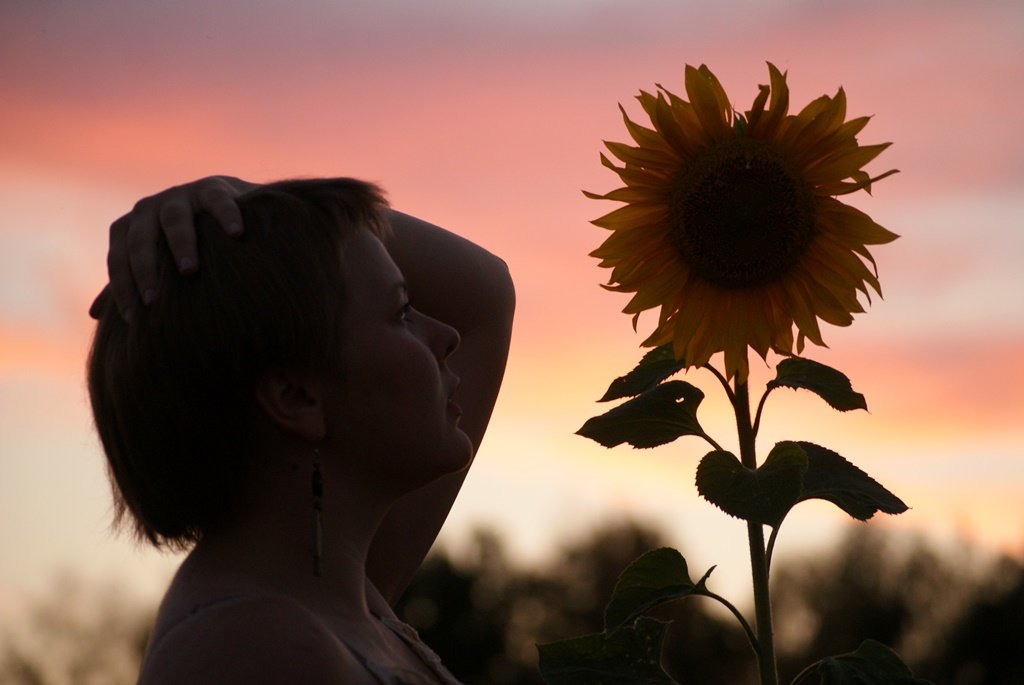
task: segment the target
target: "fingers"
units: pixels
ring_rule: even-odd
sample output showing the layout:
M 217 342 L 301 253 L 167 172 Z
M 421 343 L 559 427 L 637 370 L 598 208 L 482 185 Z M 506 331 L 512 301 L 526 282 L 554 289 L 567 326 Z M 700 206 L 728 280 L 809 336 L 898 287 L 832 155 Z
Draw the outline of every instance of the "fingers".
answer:
M 225 177 L 212 177 L 201 182 L 198 186 L 196 196 L 199 210 L 207 212 L 212 216 L 228 235 L 235 237 L 240 236 L 243 232 L 243 225 L 241 213 L 237 204 L 236 199 L 243 189 L 252 185 L 236 179 L 229 179 Z
M 237 236 L 242 233 L 242 216 L 235 199 L 239 192 L 229 184 L 225 177 L 208 177 L 187 185 L 167 191 L 159 196 L 159 223 L 178 269 L 181 274 L 192 274 L 199 268 L 195 219 L 196 215 L 204 212 L 210 214 L 228 235 Z M 132 264 L 137 283 L 146 303 L 144 279 L 148 279 L 150 266 L 148 253 L 143 251 L 136 255 L 132 249 L 133 260 Z M 148 214 L 141 213 L 139 227 L 149 235 Z
M 198 269 L 198 257 L 196 231 L 193 207 L 188 197 L 177 196 L 169 197 L 161 203 L 159 210 L 159 222 L 176 265 L 180 273 L 191 274 Z M 148 258 L 148 254 L 141 250 L 137 256 L 132 250 L 133 257 L 138 257 L 139 264 L 133 259 L 132 265 L 138 288 L 144 293 L 144 278 L 149 274 L 139 269 L 148 269 L 149 264 L 141 261 Z M 149 228 L 144 214 L 140 219 L 139 228 L 140 233 L 144 231 L 149 232 Z M 136 229 L 133 224 L 132 233 Z
M 183 274 L 192 274 L 199 268 L 195 216 L 200 213 L 209 213 L 229 236 L 240 236 L 243 231 L 242 216 L 235 199 L 242 193 L 257 186 L 240 179 L 223 176 L 213 176 L 172 188 L 139 201 L 130 213 L 111 224 L 108 258 L 109 290 L 122 316 L 127 319 L 140 303 L 148 305 L 156 298 L 158 282 L 158 254 L 161 231 L 179 272 Z M 102 307 L 102 293 L 90 309 L 90 314 Z
M 89 309 L 89 316 L 96 321 L 100 319 L 107 302 L 111 296 L 110 284 L 106 284 L 94 300 Z
M 133 310 L 138 306 L 139 300 L 132 276 L 131 267 L 128 250 L 128 237 L 131 214 L 120 217 L 110 226 L 108 255 L 107 260 L 108 274 L 110 278 L 109 293 L 113 296 L 119 312 L 125 320 L 130 321 Z M 94 305 L 99 304 L 99 297 Z

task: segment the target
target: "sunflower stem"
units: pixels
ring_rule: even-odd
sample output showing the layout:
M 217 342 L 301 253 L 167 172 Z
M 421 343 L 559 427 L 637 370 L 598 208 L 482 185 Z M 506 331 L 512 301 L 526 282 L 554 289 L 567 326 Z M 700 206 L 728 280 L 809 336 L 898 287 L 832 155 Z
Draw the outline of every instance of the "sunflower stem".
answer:
M 756 437 L 759 431 L 762 414 L 767 398 L 773 388 L 767 388 L 761 397 L 755 414 L 752 431 L 754 437 Z
M 757 637 L 746 619 L 738 609 L 730 602 L 723 597 L 715 593 L 705 590 L 703 595 L 718 602 L 724 607 L 731 612 L 743 629 L 755 654 L 759 654 L 759 649 Z
M 781 528 L 781 522 L 779 522 L 772 530 L 768 540 L 766 554 L 766 565 L 768 573 L 770 574 L 773 554 L 779 531 Z
M 703 368 L 705 368 L 714 374 L 722 385 L 729 399 L 730 403 L 735 404 L 735 397 L 732 389 L 728 381 L 723 374 L 722 374 L 714 367 L 709 364 L 705 364 Z
M 747 523 L 756 619 L 758 648 L 758 661 L 761 685 L 779 685 L 774 645 L 768 568 L 763 529 L 761 524 L 754 522 Z M 753 470 L 757 468 L 755 437 L 751 420 L 749 393 L 746 381 L 740 383 L 737 378 L 733 402 L 737 423 L 741 462 L 747 468 Z
M 705 433 L 702 433 L 701 436 L 706 441 L 717 451 L 724 451 L 723 449 L 715 440 Z

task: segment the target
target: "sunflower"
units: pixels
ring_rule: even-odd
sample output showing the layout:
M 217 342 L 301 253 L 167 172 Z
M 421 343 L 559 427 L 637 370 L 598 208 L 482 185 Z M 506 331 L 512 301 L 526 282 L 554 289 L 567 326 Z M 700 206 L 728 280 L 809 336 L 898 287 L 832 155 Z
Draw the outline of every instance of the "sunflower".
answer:
M 626 186 L 605 194 L 585 193 L 588 197 L 627 203 L 591 223 L 612 232 L 591 255 L 612 272 L 606 289 L 634 294 L 623 311 L 632 315 L 635 330 L 640 312 L 660 306 L 657 329 L 642 343 L 650 348 L 672 342 L 675 355 L 690 367 L 704 366 L 717 352 L 724 352 L 726 376 L 745 383 L 748 373 L 747 346 L 765 359 L 769 351 L 792 356 L 795 341 L 797 355 L 803 350 L 806 339 L 824 347 L 818 320 L 839 326 L 850 325 L 853 314 L 863 312 L 858 291 L 870 301 L 870 289 L 881 295 L 875 262 L 866 246 L 888 243 L 898 237 L 837 197 L 860 190 L 897 171 L 893 170 L 873 178 L 861 169 L 890 144 L 859 145 L 856 138 L 870 118 L 846 119 L 846 97 L 841 87 L 834 97 L 820 96 L 795 115 L 788 114 L 789 95 L 785 74 L 769 63 L 770 85 L 762 85 L 749 112 L 735 113 L 720 83 L 706 66 L 685 68 L 686 101 L 658 85 L 656 93 L 640 92 L 638 99 L 654 128 L 635 124 L 620 105 L 627 130 L 637 145 L 605 142 L 620 167 L 602 153 L 601 162 L 616 173 Z

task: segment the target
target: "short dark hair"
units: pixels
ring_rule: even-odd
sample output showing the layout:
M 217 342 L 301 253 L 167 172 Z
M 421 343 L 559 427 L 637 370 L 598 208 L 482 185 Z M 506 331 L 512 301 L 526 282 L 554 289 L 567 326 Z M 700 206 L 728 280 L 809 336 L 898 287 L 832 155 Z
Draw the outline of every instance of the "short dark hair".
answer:
M 208 214 L 195 217 L 200 272 L 191 278 L 179 276 L 166 243 L 160 245 L 158 296 L 151 306 L 137 308 L 130 324 L 123 320 L 110 298 L 102 305 L 88 363 L 88 386 L 96 428 L 105 451 L 114 500 L 114 526 L 120 529 L 128 517 L 136 537 L 157 546 L 186 550 L 230 510 L 239 487 L 250 472 L 254 423 L 259 415 L 254 393 L 258 378 L 274 368 L 316 371 L 336 369 L 343 340 L 342 318 L 345 301 L 344 245 L 348 237 L 363 229 L 381 237 L 386 233 L 385 201 L 377 186 L 352 179 L 289 180 L 261 186 L 237 198 L 246 230 L 241 238 L 230 238 Z

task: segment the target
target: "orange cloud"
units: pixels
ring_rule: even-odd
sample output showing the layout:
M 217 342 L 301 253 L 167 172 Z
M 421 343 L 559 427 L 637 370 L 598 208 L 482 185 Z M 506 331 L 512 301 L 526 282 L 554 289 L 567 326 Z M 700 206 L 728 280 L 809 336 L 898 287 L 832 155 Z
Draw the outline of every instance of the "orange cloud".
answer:
M 5 326 L 0 332 L 0 377 L 11 375 L 39 375 L 63 377 L 75 373 L 84 375 L 85 356 L 87 347 L 80 335 L 71 340 L 36 330 L 28 329 L 15 330 Z

